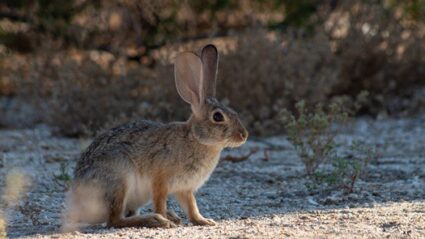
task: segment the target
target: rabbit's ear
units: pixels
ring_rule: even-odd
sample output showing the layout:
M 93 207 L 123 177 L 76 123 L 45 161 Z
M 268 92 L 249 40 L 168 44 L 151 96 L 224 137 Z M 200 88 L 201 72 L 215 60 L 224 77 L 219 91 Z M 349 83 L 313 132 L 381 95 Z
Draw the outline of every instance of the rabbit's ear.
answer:
M 214 45 L 210 44 L 209 44 L 202 49 L 201 57 L 203 70 L 202 81 L 202 90 L 203 95 L 201 96 L 206 97 L 211 96 L 215 97 L 216 91 L 216 81 L 218 65 L 218 53 L 217 49 Z
M 196 114 L 198 110 L 199 111 L 201 103 L 201 88 L 202 64 L 201 60 L 198 56 L 193 53 L 189 52 L 180 53 L 176 58 L 174 66 L 175 76 L 175 81 L 177 90 L 182 99 L 188 103 L 192 105 L 192 109 Z

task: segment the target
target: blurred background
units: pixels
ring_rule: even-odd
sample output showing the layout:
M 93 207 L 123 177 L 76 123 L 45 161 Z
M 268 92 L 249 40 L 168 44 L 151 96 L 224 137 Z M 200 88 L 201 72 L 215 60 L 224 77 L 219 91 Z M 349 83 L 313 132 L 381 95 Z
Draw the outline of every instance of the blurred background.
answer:
M 257 136 L 277 134 L 284 132 L 281 113 L 285 108 L 292 112 L 296 102 L 303 100 L 310 105 L 326 104 L 337 98 L 356 100 L 361 92 L 369 92 L 356 111 L 356 116 L 367 115 L 375 118 L 406 117 L 425 110 L 425 0 L 359 0 L 355 1 L 333 0 L 232 0 L 179 1 L 165 0 L 74 0 L 60 1 L 38 0 L 1 0 L 0 5 L 0 127 L 11 128 L 29 127 L 42 123 L 51 126 L 59 134 L 67 136 L 93 135 L 99 130 L 124 121 L 141 118 L 164 121 L 183 120 L 188 117 L 190 108 L 179 98 L 173 83 L 173 59 L 177 53 L 186 50 L 198 51 L 206 43 L 215 43 L 221 54 L 218 79 L 218 97 L 241 113 L 242 117 L 252 134 Z

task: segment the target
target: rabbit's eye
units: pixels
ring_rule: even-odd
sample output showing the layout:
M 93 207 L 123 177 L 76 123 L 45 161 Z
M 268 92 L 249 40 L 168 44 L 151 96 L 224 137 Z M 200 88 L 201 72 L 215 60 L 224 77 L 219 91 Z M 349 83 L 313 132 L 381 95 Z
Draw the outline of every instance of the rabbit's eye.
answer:
M 220 122 L 224 121 L 224 117 L 222 113 L 220 112 L 215 112 L 213 115 L 213 120 L 216 122 Z

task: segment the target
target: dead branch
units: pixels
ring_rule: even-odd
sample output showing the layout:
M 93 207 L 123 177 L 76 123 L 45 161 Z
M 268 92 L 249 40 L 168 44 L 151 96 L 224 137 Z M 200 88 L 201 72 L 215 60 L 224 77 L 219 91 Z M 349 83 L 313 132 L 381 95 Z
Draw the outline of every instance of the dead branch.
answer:
M 258 148 L 252 148 L 247 154 L 240 156 L 236 156 L 228 155 L 221 159 L 228 161 L 235 163 L 240 162 L 247 160 L 247 159 L 258 151 Z

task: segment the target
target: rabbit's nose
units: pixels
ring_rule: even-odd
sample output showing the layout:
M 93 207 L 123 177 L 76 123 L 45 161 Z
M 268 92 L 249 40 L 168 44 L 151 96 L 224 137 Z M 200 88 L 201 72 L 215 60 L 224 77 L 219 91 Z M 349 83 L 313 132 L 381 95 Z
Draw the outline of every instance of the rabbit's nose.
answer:
M 241 140 L 246 140 L 248 137 L 248 131 L 246 129 L 242 129 L 239 133 L 239 136 Z

